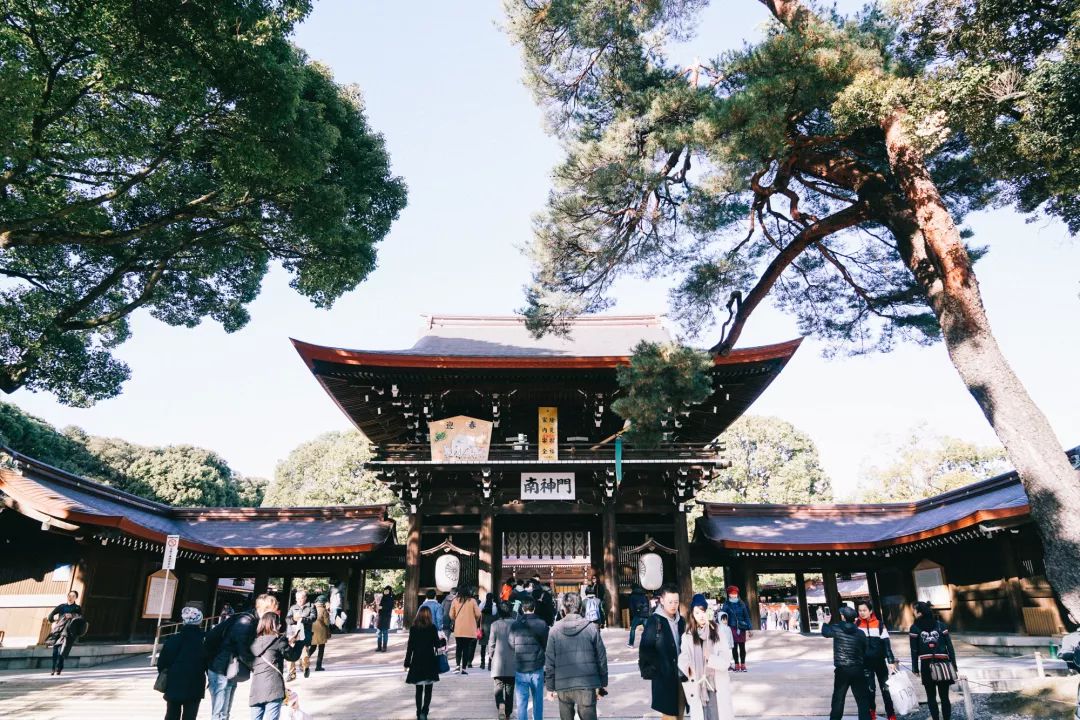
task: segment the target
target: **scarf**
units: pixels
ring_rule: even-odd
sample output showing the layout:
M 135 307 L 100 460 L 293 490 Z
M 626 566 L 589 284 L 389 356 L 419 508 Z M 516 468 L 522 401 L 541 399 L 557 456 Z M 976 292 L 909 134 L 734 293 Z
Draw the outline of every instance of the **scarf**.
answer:
M 700 644 L 692 637 L 686 639 L 690 646 L 690 657 L 693 674 L 701 689 L 700 698 L 703 705 L 708 705 L 708 692 L 716 692 L 715 678 L 708 667 L 707 660 L 713 652 L 713 643 L 709 633 L 710 625 L 706 626 L 697 629 L 697 639 L 701 640 Z

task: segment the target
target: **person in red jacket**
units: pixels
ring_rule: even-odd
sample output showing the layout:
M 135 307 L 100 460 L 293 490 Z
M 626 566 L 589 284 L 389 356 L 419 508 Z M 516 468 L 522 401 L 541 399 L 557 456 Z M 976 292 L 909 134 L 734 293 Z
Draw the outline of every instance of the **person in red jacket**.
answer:
M 876 720 L 876 697 L 875 680 L 880 684 L 885 710 L 888 720 L 896 720 L 893 702 L 887 686 L 889 671 L 888 665 L 896 665 L 888 631 L 875 614 L 872 603 L 868 600 L 859 600 L 856 604 L 858 615 L 855 624 L 867 637 L 868 644 L 865 659 L 865 672 L 869 691 L 871 720 Z

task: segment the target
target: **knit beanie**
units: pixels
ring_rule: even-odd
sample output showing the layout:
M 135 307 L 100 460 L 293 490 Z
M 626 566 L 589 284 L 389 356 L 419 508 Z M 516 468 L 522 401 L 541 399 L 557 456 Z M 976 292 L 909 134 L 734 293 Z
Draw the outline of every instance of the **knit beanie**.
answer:
M 189 606 L 183 608 L 181 611 L 181 618 L 184 625 L 199 625 L 203 620 L 203 614 L 198 608 Z
M 696 607 L 708 608 L 708 603 L 706 599 L 703 594 L 699 593 L 694 595 L 692 599 L 690 605 L 691 610 Z

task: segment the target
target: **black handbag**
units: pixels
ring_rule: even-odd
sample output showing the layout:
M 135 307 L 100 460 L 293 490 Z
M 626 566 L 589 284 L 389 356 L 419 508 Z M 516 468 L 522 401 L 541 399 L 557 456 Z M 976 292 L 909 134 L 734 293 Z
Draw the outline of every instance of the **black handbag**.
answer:
M 930 678 L 934 683 L 953 682 L 957 681 L 957 674 L 955 669 L 950 662 L 940 661 L 930 663 Z
M 167 684 L 168 669 L 160 669 L 153 685 L 153 689 L 161 693 L 166 692 Z

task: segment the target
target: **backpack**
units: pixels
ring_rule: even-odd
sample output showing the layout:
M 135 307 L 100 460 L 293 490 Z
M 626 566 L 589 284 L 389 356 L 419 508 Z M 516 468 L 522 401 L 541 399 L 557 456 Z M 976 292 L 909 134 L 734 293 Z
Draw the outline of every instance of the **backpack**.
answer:
M 585 604 L 585 618 L 587 621 L 594 622 L 599 621 L 601 617 L 601 604 L 598 598 L 592 597 L 587 597 Z
M 638 618 L 647 617 L 649 613 L 648 600 L 643 594 L 632 594 L 630 598 L 630 608 L 632 617 Z
M 204 639 L 204 653 L 208 661 L 212 661 L 222 650 L 231 628 L 235 623 L 241 613 L 234 613 L 221 622 L 216 625 L 207 632 Z

